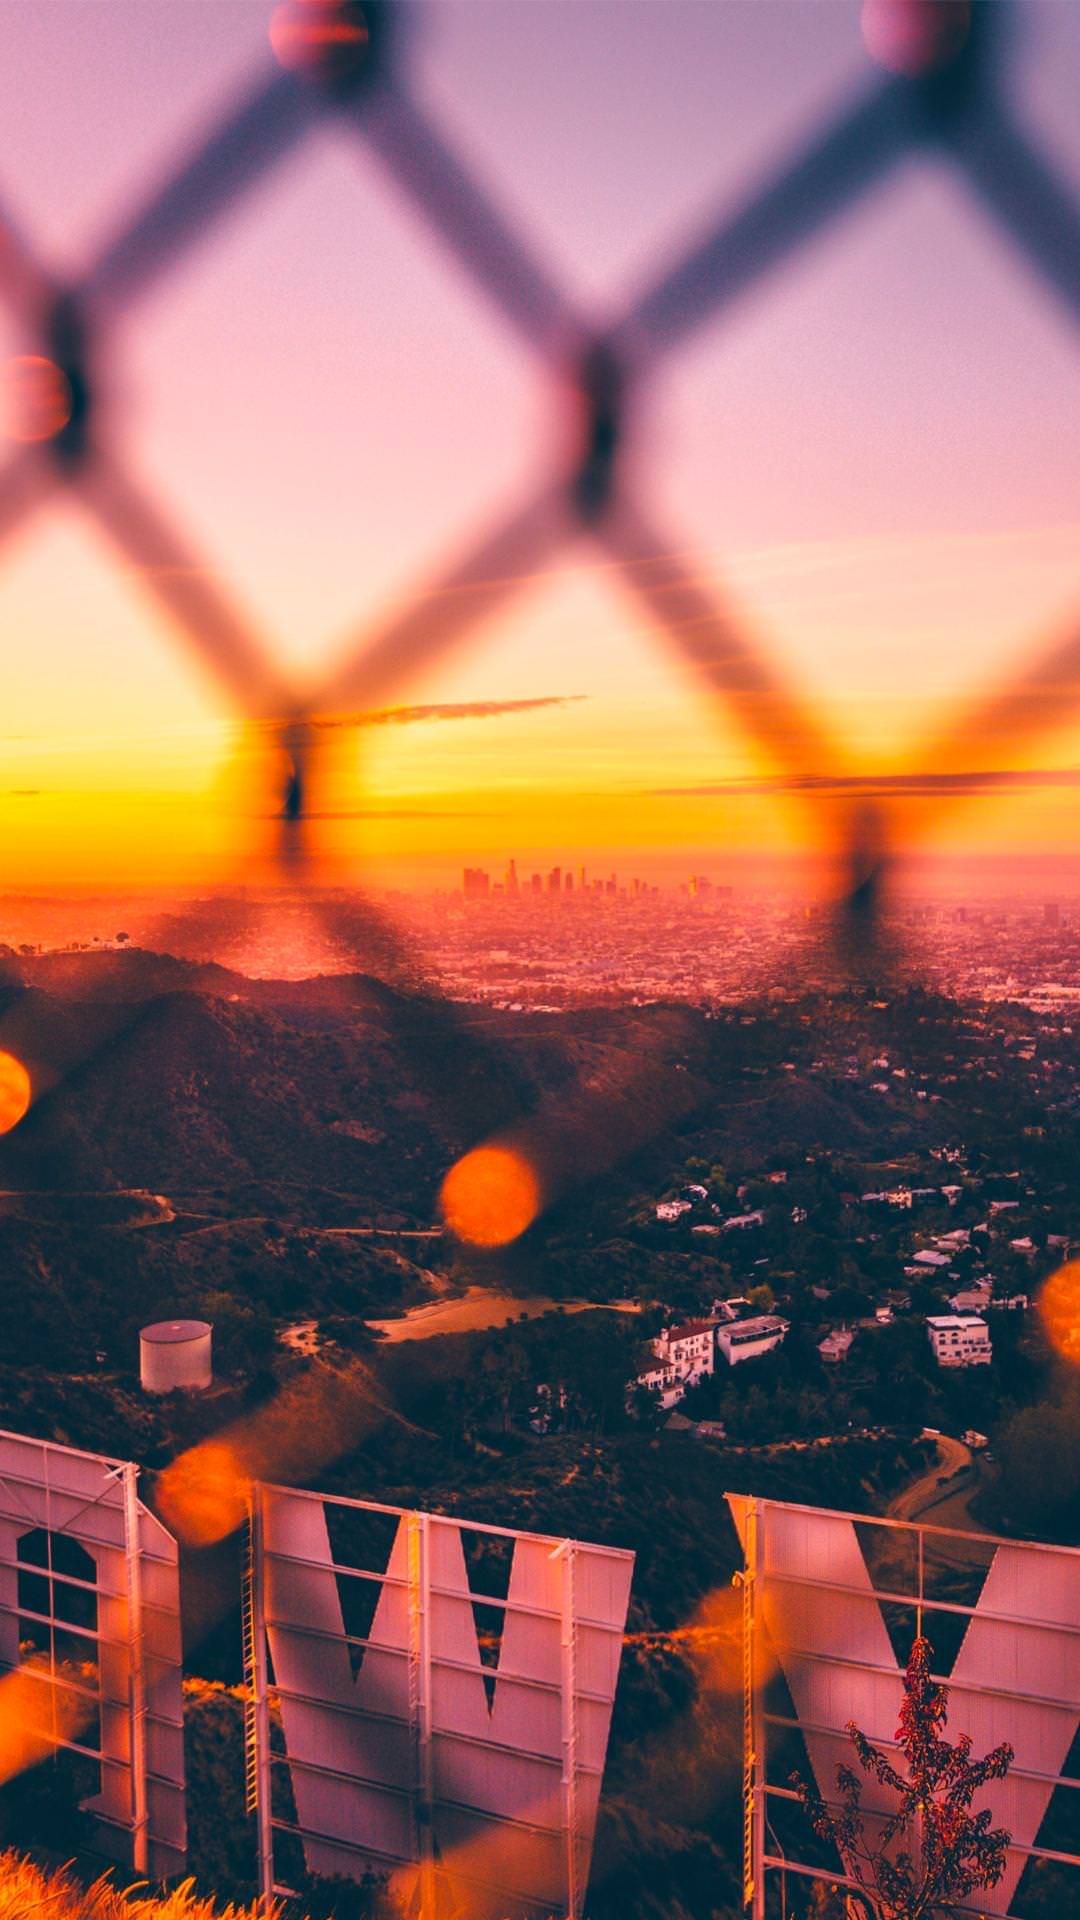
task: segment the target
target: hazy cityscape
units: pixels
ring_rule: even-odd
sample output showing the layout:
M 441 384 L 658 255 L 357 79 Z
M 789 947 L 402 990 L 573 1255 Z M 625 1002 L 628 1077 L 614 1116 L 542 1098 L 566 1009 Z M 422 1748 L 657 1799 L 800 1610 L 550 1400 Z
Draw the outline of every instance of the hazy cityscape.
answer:
M 670 886 L 620 878 L 618 871 L 593 880 L 580 868 L 555 868 L 516 888 L 467 868 L 459 888 L 374 892 L 365 900 L 349 893 L 259 894 L 163 901 L 147 894 L 102 900 L 29 898 L 0 901 L 0 942 L 25 953 L 72 952 L 117 945 L 113 923 L 123 922 L 119 943 L 156 946 L 194 961 L 223 960 L 253 977 L 289 979 L 354 970 L 366 963 L 416 989 L 431 987 L 455 999 L 484 1001 L 509 1010 L 560 1011 L 580 1006 L 678 1000 L 708 1008 L 764 992 L 778 1002 L 836 986 L 844 952 L 844 903 L 720 882 L 698 873 Z M 980 893 L 973 887 L 960 894 L 909 895 L 881 908 L 878 945 L 868 966 L 881 968 L 881 978 L 923 983 L 959 1000 L 1012 1001 L 1034 1011 L 1067 1015 L 1080 997 L 1080 898 Z

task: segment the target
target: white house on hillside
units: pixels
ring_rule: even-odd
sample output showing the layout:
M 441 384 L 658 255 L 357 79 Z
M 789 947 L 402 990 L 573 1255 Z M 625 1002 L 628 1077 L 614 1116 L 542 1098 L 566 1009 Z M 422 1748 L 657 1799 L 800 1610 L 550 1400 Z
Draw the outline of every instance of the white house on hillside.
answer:
M 637 1384 L 658 1393 L 661 1407 L 666 1411 L 679 1404 L 689 1389 L 715 1371 L 715 1321 L 701 1319 L 663 1330 L 652 1343 L 657 1364 L 644 1370 L 638 1377 Z
M 780 1345 L 788 1332 L 790 1323 L 775 1315 L 760 1315 L 752 1318 L 726 1323 L 717 1327 L 715 1337 L 717 1347 L 730 1366 L 763 1355 Z
M 929 1340 L 938 1365 L 944 1367 L 964 1367 L 990 1363 L 992 1356 L 991 1338 L 986 1321 L 977 1314 L 953 1314 L 949 1315 L 928 1316 L 926 1323 Z

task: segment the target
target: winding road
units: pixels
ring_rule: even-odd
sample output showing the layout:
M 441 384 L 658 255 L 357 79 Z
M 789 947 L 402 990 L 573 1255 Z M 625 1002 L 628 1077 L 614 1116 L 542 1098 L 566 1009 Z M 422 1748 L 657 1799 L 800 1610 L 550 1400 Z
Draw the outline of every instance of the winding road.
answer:
M 937 1435 L 937 1462 L 895 1497 L 888 1509 L 890 1516 L 907 1520 L 917 1519 L 932 1511 L 935 1524 L 970 1531 L 980 1531 L 968 1510 L 969 1498 L 978 1490 L 980 1473 L 978 1461 L 966 1444 L 949 1435 Z

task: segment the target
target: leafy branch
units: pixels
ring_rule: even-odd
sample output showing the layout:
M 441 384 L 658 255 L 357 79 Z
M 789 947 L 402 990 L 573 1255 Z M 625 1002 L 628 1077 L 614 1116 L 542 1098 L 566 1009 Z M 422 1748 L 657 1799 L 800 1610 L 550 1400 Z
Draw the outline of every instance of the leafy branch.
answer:
M 1004 1742 L 980 1760 L 971 1759 L 971 1736 L 964 1734 L 954 1743 L 943 1737 L 948 1713 L 948 1692 L 930 1678 L 930 1642 L 922 1636 L 914 1641 L 905 1675 L 903 1701 L 895 1738 L 904 1762 L 896 1764 L 850 1721 L 846 1727 L 863 1774 L 896 1795 L 896 1806 L 887 1816 L 869 1815 L 862 1805 L 864 1779 L 849 1765 L 837 1767 L 838 1804 L 825 1802 L 817 1788 L 796 1773 L 790 1776 L 817 1835 L 835 1845 L 857 1889 L 851 1893 L 869 1920 L 946 1920 L 974 1891 L 995 1886 L 1003 1875 L 1011 1836 L 1004 1828 L 992 1828 L 990 1810 L 971 1811 L 975 1796 L 987 1782 L 1005 1777 L 1014 1757 L 1012 1747 Z

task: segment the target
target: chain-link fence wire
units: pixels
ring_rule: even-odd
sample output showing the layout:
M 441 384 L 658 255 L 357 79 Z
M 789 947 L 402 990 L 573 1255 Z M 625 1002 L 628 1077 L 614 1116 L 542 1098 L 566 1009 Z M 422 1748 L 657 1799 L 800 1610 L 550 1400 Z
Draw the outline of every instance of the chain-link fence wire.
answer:
M 881 980 L 899 956 L 879 911 L 893 825 L 886 813 L 843 797 L 861 786 L 821 708 L 787 680 L 719 596 L 688 575 L 679 540 L 657 524 L 641 462 L 633 460 L 635 416 L 658 370 L 799 250 L 806 249 L 915 151 L 935 157 L 970 182 L 1049 298 L 1080 312 L 1080 211 L 1013 111 L 1011 5 L 929 0 L 867 0 L 867 35 L 902 71 L 878 71 L 741 206 L 719 214 L 681 256 L 664 263 L 601 329 L 549 273 L 416 96 L 411 75 L 412 8 L 402 0 L 286 0 L 271 17 L 277 71 L 257 79 L 188 158 L 119 228 L 76 284 L 52 273 L 9 214 L 0 178 L 0 293 L 25 339 L 18 371 L 30 435 L 0 470 L 0 549 L 14 541 L 58 494 L 75 498 L 118 558 L 156 598 L 191 659 L 214 674 L 268 778 L 261 808 L 273 821 L 280 895 L 304 901 L 355 973 L 357 1002 L 375 991 L 406 1069 L 428 1093 L 448 1155 L 447 1222 L 465 1240 L 525 1249 L 535 1219 L 690 1114 L 708 1083 L 705 1028 L 690 1008 L 668 1008 L 616 1079 L 539 1096 L 471 1012 L 443 995 L 392 916 L 362 887 L 326 889 L 313 840 L 320 770 L 334 743 L 334 715 L 374 708 L 480 632 L 580 541 L 590 543 L 717 712 L 735 724 L 847 855 L 850 886 L 829 930 L 837 973 Z M 112 403 L 111 373 L 144 299 L 238 201 L 328 119 L 368 148 L 529 353 L 544 384 L 577 397 L 577 444 L 464 551 L 384 620 L 352 637 L 321 681 L 300 686 L 281 666 L 253 613 L 232 601 L 135 468 Z M 248 1420 L 186 1450 L 166 1469 L 157 1489 L 171 1525 L 190 1550 L 235 1530 L 253 1473 L 281 1481 L 316 1476 L 399 1415 L 367 1368 L 357 1378 L 318 1368 L 286 1384 Z M 153 1005 L 99 1004 L 43 1037 L 38 996 L 14 983 L 0 1003 L 0 1047 L 35 1063 L 34 1106 L 4 1144 L 12 1175 L 30 1187 L 78 1187 L 82 1147 L 64 1109 L 85 1077 L 156 1041 Z M 1017 748 L 1060 724 L 1080 685 L 1080 635 L 1072 631 L 1035 643 L 1018 671 L 924 748 L 918 765 L 948 768 L 973 736 Z M 234 1588 L 216 1561 L 201 1574 L 202 1633 L 227 1613 Z M 941 791 L 919 805 L 904 797 L 905 836 L 936 823 L 953 799 Z M 907 1030 L 903 1041 L 913 1068 L 920 1042 Z M 458 1191 L 473 1164 L 480 1194 Z
M 433 981 L 418 1000 L 416 958 L 386 912 L 358 887 L 346 913 L 319 893 L 308 835 L 313 783 L 326 749 L 325 715 L 372 708 L 475 635 L 575 543 L 589 541 L 711 701 L 778 770 L 835 844 L 843 839 L 851 879 L 833 930 L 837 965 L 845 972 L 888 967 L 879 910 L 892 824 L 882 808 L 835 799 L 853 770 L 822 710 L 784 676 L 720 597 L 689 577 L 677 543 L 658 526 L 630 453 L 635 415 L 656 371 L 798 251 L 809 247 L 916 151 L 961 174 L 1051 300 L 1080 316 L 1080 208 L 1013 108 L 1013 0 L 865 0 L 864 37 L 878 64 L 804 145 L 785 155 L 743 205 L 720 212 L 681 255 L 662 264 L 601 330 L 553 276 L 417 97 L 410 70 L 414 7 L 402 0 L 287 0 L 268 22 L 277 67 L 250 85 L 175 171 L 114 232 L 76 283 L 54 274 L 0 203 L 0 292 L 30 347 L 17 363 L 27 437 L 0 471 L 0 543 L 10 543 L 61 490 L 77 499 L 122 564 L 132 565 L 192 656 L 215 676 L 240 721 L 271 745 L 278 770 L 265 804 L 277 823 L 276 865 L 282 885 L 310 888 L 310 904 L 354 962 L 414 991 L 391 1004 L 404 1053 L 439 1105 L 448 1141 L 496 1140 L 535 1171 L 535 1213 L 669 1124 L 681 1106 L 659 1064 L 616 1092 L 524 1107 L 500 1059 Z M 301 687 L 281 666 L 252 613 L 231 601 L 128 459 L 101 369 L 145 299 L 262 177 L 283 165 L 327 118 L 368 148 L 423 219 L 434 244 L 453 259 L 529 351 L 546 381 L 577 396 L 577 444 L 468 549 L 381 622 L 353 637 L 321 681 Z M 1034 642 L 1020 668 L 922 749 L 920 766 L 948 767 L 971 738 L 1029 747 L 1077 702 L 1080 635 L 1071 631 Z M 72 1044 L 52 1080 L 60 1085 L 143 1016 L 117 1010 L 106 1033 Z M 937 824 L 955 797 L 903 802 L 907 836 Z

